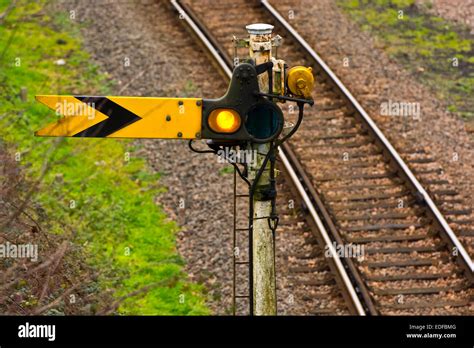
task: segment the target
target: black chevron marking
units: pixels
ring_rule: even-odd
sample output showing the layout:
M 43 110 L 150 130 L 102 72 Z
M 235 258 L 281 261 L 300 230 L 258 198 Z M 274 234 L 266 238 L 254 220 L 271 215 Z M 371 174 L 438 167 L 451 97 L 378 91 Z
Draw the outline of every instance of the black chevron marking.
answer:
M 119 130 L 141 119 L 140 117 L 105 97 L 75 96 L 76 99 L 93 107 L 108 117 L 108 118 L 74 135 L 74 137 L 106 137 Z

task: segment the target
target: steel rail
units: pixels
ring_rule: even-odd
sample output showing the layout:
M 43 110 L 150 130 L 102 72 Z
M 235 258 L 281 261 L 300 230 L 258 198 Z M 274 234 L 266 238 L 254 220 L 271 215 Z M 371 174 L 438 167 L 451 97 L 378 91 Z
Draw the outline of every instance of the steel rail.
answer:
M 349 295 L 352 307 L 359 316 L 366 316 L 366 311 L 364 306 L 359 298 L 358 293 L 352 282 L 340 257 L 339 257 L 329 233 L 327 231 L 312 201 L 305 188 L 298 178 L 299 174 L 294 169 L 283 149 L 279 148 L 278 154 L 288 174 L 299 193 L 301 198 L 309 210 L 311 217 L 316 225 L 325 243 L 327 248 L 331 251 L 332 259 L 345 289 L 346 293 Z M 179 4 L 179 0 L 171 0 L 172 4 L 175 8 L 183 17 L 205 47 L 209 50 L 229 79 L 230 80 L 232 73 L 229 63 L 225 61 L 219 52 L 221 50 L 215 46 L 200 27 L 195 21 L 195 17 L 191 15 Z
M 318 214 L 312 201 L 298 178 L 298 176 L 288 159 L 283 149 L 280 146 L 279 151 L 279 156 L 289 176 L 290 176 L 300 195 L 310 213 L 327 247 L 330 251 L 335 264 L 344 283 L 346 290 L 350 296 L 358 314 L 362 316 L 366 315 L 365 309 L 361 302 L 353 285 L 341 260 L 338 256 L 331 238 Z
M 281 15 L 267 0 L 261 0 L 261 3 L 264 7 L 277 21 L 305 50 L 314 60 L 324 74 L 329 78 L 331 83 L 337 88 L 342 96 L 348 101 L 359 117 L 368 129 L 373 137 L 384 150 L 387 157 L 392 160 L 398 169 L 399 174 L 404 177 L 419 201 L 425 203 L 429 212 L 434 219 L 448 243 L 457 250 L 461 265 L 469 272 L 468 276 L 472 279 L 474 272 L 474 265 L 471 258 L 460 241 L 447 222 L 430 196 L 398 153 L 375 123 L 351 93 L 335 74 L 312 48 L 307 42 Z
M 214 46 L 211 42 L 207 35 L 201 29 L 196 23 L 196 22 L 181 5 L 178 0 L 171 0 L 171 3 L 181 16 L 206 47 L 216 61 L 227 76 L 232 76 L 232 71 L 228 64 L 225 60 L 224 56 L 221 55 L 221 51 Z

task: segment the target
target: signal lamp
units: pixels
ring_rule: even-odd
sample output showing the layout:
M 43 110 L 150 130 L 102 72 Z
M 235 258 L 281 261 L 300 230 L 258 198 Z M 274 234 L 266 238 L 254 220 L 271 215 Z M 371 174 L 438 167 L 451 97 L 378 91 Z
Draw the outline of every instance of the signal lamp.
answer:
M 269 102 L 260 102 L 255 104 L 249 109 L 245 123 L 245 128 L 252 139 L 254 141 L 258 143 L 262 143 L 270 141 L 276 138 L 281 133 L 283 126 L 283 115 L 281 109 L 273 103 Z
M 211 130 L 217 133 L 234 133 L 240 128 L 241 124 L 241 118 L 239 114 L 235 110 L 231 109 L 214 109 L 210 114 L 208 120 L 208 124 Z

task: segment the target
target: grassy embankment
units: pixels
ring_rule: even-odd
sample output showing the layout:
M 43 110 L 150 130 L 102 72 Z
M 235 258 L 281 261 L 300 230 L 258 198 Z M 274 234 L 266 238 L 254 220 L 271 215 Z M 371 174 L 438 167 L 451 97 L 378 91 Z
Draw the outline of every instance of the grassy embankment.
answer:
M 470 123 L 474 121 L 474 57 L 474 45 L 468 28 L 451 23 L 440 17 L 428 13 L 430 6 L 429 1 L 423 6 L 415 6 L 415 0 L 338 0 L 338 5 L 344 9 L 363 29 L 372 33 L 376 38 L 378 43 L 390 56 L 432 88 L 440 99 L 446 101 L 449 111 L 456 112 Z
M 75 244 L 81 246 L 83 257 L 101 274 L 96 284 L 98 292 L 113 289 L 116 297 L 124 296 L 151 284 L 159 283 L 145 292 L 127 299 L 120 305 L 118 312 L 126 314 L 147 314 L 178 315 L 205 314 L 209 312 L 204 303 L 204 290 L 202 286 L 189 282 L 182 270 L 183 261 L 177 254 L 175 243 L 176 224 L 167 220 L 161 209 L 154 204 L 154 198 L 162 189 L 157 184 L 158 177 L 148 170 L 144 159 L 136 155 L 137 148 L 129 141 L 106 139 L 65 139 L 37 138 L 32 133 L 56 118 L 55 114 L 34 100 L 34 94 L 78 94 L 105 95 L 113 92 L 113 83 L 94 66 L 90 64 L 88 55 L 82 48 L 77 24 L 70 21 L 67 13 L 46 16 L 45 2 L 17 1 L 16 7 L 7 15 L 0 27 L 0 138 L 9 146 L 12 156 L 21 152 L 19 164 L 26 172 L 29 179 L 35 181 L 40 175 L 44 162 L 49 161 L 49 167 L 32 199 L 43 214 L 35 217 L 49 233 L 63 234 L 64 225 L 71 226 L 77 233 Z M 10 0 L 0 0 L 0 14 L 7 10 Z M 28 93 L 26 99 L 19 97 L 22 89 Z

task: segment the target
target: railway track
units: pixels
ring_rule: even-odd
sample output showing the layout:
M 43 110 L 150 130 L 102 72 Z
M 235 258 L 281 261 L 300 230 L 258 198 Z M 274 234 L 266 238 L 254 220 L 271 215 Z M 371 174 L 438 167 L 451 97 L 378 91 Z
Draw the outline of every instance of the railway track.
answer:
M 301 128 L 287 145 L 280 150 L 280 158 L 292 190 L 297 194 L 306 211 L 307 223 L 318 243 L 320 250 L 308 267 L 300 267 L 297 273 L 309 274 L 308 280 L 302 282 L 306 288 L 330 284 L 335 280 L 342 293 L 348 310 L 353 314 L 473 314 L 473 266 L 469 255 L 428 194 L 409 168 L 355 99 L 315 52 L 267 1 L 253 2 L 242 0 L 223 1 L 217 4 L 206 0 L 184 2 L 172 0 L 174 7 L 183 14 L 188 25 L 207 48 L 226 77 L 230 77 L 232 46 L 232 35 L 244 37 L 246 23 L 265 22 L 276 26 L 275 32 L 284 37 L 284 45 L 279 50 L 279 55 L 292 64 L 311 65 L 316 74 L 315 107 L 307 112 Z M 321 249 L 334 248 L 334 244 L 339 245 L 351 245 L 363 251 L 357 257 L 321 257 Z M 333 276 L 327 281 L 311 279 L 311 273 L 319 266 L 331 268 Z M 422 154 L 410 153 L 414 163 L 430 163 Z M 430 184 L 441 185 L 438 191 L 443 189 L 444 182 L 433 179 Z M 453 209 L 447 213 L 463 214 Z M 312 256 L 302 253 L 301 259 Z

